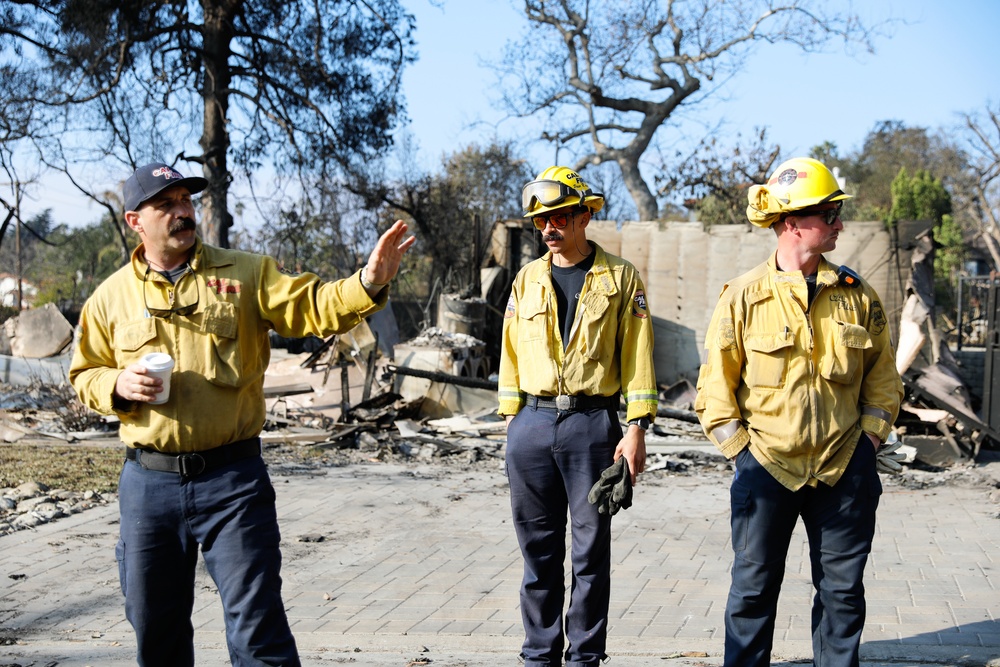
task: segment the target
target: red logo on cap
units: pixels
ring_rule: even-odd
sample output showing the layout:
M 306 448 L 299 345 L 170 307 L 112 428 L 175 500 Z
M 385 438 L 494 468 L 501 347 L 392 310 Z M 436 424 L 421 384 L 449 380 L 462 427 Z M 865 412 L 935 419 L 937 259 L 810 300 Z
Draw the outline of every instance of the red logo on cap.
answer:
M 154 170 L 151 174 L 154 177 L 166 176 L 167 180 L 177 178 L 177 179 L 184 178 L 177 172 L 168 167 L 162 167 Z

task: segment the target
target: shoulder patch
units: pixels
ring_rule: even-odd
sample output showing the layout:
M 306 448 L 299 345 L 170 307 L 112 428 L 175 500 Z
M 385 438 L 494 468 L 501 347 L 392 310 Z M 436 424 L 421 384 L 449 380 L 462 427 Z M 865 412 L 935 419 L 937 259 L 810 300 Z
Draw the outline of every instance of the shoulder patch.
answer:
M 735 346 L 736 340 L 734 322 L 732 318 L 724 318 L 719 321 L 716 344 L 719 350 L 725 351 L 731 349 Z
M 516 313 L 516 303 L 515 298 L 513 292 L 509 297 L 505 310 L 504 314 L 504 318 L 506 319 L 514 317 Z
M 870 331 L 876 335 L 880 335 L 884 330 L 887 324 L 887 319 L 881 304 L 879 301 L 873 301 L 872 306 L 870 320 L 871 327 Z
M 648 316 L 646 298 L 643 290 L 637 290 L 633 296 L 632 315 L 643 320 Z

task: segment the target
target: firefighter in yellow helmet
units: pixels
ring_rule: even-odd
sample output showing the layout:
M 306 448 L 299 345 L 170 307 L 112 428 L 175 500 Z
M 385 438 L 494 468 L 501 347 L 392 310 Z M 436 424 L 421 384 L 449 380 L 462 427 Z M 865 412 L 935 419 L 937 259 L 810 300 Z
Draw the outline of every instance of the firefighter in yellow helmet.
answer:
M 768 180 L 767 185 L 755 185 L 750 188 L 747 215 L 751 223 L 758 227 L 767 228 L 794 212 L 819 210 L 840 212 L 844 201 L 853 197 L 844 192 L 830 170 L 820 162 L 811 158 L 795 158 L 782 163 Z M 828 220 L 827 225 L 832 226 L 833 222 Z M 800 218 L 802 213 L 796 213 Z
M 635 267 L 585 238 L 591 217 L 605 202 L 573 170 L 555 165 L 522 188 L 522 206 L 550 251 L 521 269 L 514 281 L 505 314 L 499 377 L 499 414 L 506 417 L 508 432 L 506 458 L 514 526 L 525 563 L 520 598 L 525 634 L 521 657 L 528 667 L 546 665 L 597 666 L 605 657 L 610 589 L 611 514 L 631 503 L 631 486 L 645 465 L 645 432 L 656 412 L 657 392 L 652 359 L 653 333 L 643 283 Z M 571 597 L 564 615 L 564 563 L 567 511 L 572 517 Z M 622 396 L 626 403 L 627 428 L 624 434 L 617 414 Z
M 778 250 L 763 264 L 725 285 L 706 335 L 706 360 L 700 371 L 696 409 L 708 437 L 737 468 L 731 489 L 731 519 L 734 562 L 725 619 L 725 667 L 766 667 L 769 663 L 777 604 L 791 535 L 799 516 L 808 534 L 815 597 L 812 612 L 814 663 L 817 667 L 857 667 L 858 650 L 866 613 L 862 576 L 872 544 L 881 485 L 878 470 L 892 452 L 877 452 L 891 431 L 903 395 L 884 309 L 876 292 L 852 270 L 829 263 L 823 254 L 834 250 L 843 225 L 839 211 L 848 197 L 827 167 L 812 158 L 794 158 L 780 165 L 764 185 L 750 187 L 747 216 L 754 225 L 775 230 Z

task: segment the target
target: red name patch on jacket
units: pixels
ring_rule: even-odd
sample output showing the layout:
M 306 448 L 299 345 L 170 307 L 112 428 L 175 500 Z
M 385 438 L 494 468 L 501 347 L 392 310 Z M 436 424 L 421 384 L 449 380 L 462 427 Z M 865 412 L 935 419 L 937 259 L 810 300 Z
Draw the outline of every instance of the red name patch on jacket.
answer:
M 212 278 L 207 281 L 206 284 L 209 289 L 214 289 L 218 295 L 227 293 L 232 294 L 238 294 L 241 290 L 241 286 L 239 283 L 231 282 L 227 279 Z

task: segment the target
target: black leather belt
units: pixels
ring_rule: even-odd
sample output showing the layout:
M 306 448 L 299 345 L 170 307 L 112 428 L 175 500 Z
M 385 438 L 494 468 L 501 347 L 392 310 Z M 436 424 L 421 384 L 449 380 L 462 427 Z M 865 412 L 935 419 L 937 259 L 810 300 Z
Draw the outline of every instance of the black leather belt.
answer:
M 526 395 L 526 406 L 531 408 L 548 409 L 563 411 L 580 411 L 594 409 L 618 408 L 620 401 L 618 393 L 612 396 L 568 395 L 564 395 L 553 397 L 540 397 L 532 395 Z
M 261 442 L 259 436 L 238 441 L 212 449 L 193 453 L 170 454 L 142 448 L 126 447 L 126 459 L 135 461 L 145 469 L 179 474 L 183 477 L 193 477 L 237 461 L 261 455 Z

